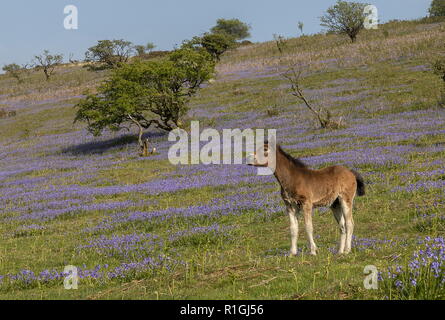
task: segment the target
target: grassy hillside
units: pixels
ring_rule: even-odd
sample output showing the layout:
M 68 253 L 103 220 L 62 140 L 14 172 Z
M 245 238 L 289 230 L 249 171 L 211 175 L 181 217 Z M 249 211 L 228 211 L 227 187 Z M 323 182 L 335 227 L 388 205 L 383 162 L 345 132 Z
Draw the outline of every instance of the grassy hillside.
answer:
M 314 258 L 307 253 L 305 234 L 300 232 L 298 257 L 289 257 L 289 225 L 274 177 L 257 177 L 255 169 L 244 165 L 214 165 L 172 166 L 167 159 L 167 134 L 152 131 L 148 136 L 157 149 L 157 154 L 146 158 L 139 158 L 135 133 L 107 133 L 97 139 L 89 135 L 82 124 L 73 124 L 74 105 L 86 89 L 94 90 L 107 72 L 94 73 L 78 66 L 60 66 L 51 82 L 45 82 L 43 73 L 32 73 L 22 86 L 5 75 L 0 75 L 0 108 L 16 111 L 16 116 L 0 120 L 0 299 L 28 298 L 89 299 L 349 299 L 445 298 L 443 289 L 432 292 L 433 280 L 401 273 L 407 277 L 402 285 L 388 278 L 387 267 L 406 267 L 415 252 L 429 245 L 443 250 L 438 259 L 443 263 L 445 186 L 445 110 L 438 106 L 442 83 L 431 71 L 430 62 L 444 51 L 445 23 L 429 21 L 390 22 L 375 30 L 363 32 L 355 45 L 336 35 L 313 35 L 288 40 L 286 57 L 280 60 L 274 41 L 242 47 L 223 56 L 215 82 L 206 86 L 192 101 L 187 120 L 201 120 L 201 128 L 277 128 L 278 140 L 282 147 L 314 168 L 341 163 L 362 173 L 367 183 L 367 196 L 356 199 L 354 213 L 356 227 L 352 253 L 346 256 L 333 255 L 339 233 L 330 210 L 318 209 L 314 211 L 314 232 L 320 253 Z M 289 86 L 279 73 L 289 64 L 306 63 L 307 71 L 302 82 L 306 94 L 314 104 L 323 106 L 345 120 L 345 127 L 337 130 L 319 129 L 310 114 L 290 93 Z M 81 279 L 77 290 L 64 290 L 62 273 L 66 264 L 79 267 Z M 378 290 L 366 290 L 363 285 L 365 265 L 375 265 L 383 277 Z M 418 280 L 416 291 L 408 288 L 412 280 Z M 438 276 L 445 277 L 443 264 Z

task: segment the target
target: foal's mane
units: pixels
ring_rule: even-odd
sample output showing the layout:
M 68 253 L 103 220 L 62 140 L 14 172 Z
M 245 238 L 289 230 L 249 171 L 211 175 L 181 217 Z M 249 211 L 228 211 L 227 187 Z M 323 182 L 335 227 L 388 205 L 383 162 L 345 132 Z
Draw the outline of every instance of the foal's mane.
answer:
M 278 145 L 277 148 L 278 151 L 282 154 L 292 163 L 297 167 L 304 168 L 308 166 L 304 163 L 304 162 L 299 159 L 294 157 L 287 153 L 282 149 L 280 145 Z

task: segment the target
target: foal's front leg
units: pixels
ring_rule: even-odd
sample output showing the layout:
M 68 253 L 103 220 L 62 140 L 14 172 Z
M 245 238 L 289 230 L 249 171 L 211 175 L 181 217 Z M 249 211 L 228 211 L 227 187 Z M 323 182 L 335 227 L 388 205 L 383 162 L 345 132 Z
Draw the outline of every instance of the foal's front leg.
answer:
M 312 204 L 307 203 L 303 205 L 304 216 L 306 231 L 309 244 L 310 252 L 311 255 L 316 255 L 317 248 L 313 239 L 313 235 L 312 214 L 312 208 L 313 210 Z
M 295 208 L 291 205 L 290 204 L 286 204 L 287 213 L 288 213 L 290 221 L 290 225 L 291 243 L 290 255 L 293 256 L 297 255 L 297 250 L 298 228 L 298 220 L 296 216 L 296 212 Z

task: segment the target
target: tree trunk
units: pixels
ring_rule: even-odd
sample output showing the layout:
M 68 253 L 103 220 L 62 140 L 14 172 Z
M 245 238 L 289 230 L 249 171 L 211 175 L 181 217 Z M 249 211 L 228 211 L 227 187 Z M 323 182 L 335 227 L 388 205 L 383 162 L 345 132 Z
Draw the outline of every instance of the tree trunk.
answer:
M 49 81 L 50 77 L 47 69 L 44 69 L 44 73 L 46 77 L 46 80 Z
M 139 130 L 138 137 L 138 143 L 141 151 L 140 155 L 143 156 L 148 156 L 148 140 L 147 138 L 144 142 L 142 139 L 144 128 L 139 122 L 130 115 L 128 115 L 128 117 L 131 121 L 137 125 Z
M 147 157 L 149 152 L 148 151 L 148 145 L 149 147 L 148 139 L 145 139 L 143 142 L 142 153 L 141 151 L 141 156 L 146 157 Z
M 143 145 L 142 137 L 143 135 L 143 130 L 142 126 L 139 125 L 139 129 L 138 140 L 139 145 L 142 149 Z

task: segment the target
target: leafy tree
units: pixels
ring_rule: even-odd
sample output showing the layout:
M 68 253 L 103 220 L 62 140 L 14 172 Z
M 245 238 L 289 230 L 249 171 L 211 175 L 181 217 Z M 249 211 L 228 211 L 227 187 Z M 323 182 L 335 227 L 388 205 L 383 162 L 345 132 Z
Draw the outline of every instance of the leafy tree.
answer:
M 234 38 L 226 34 L 222 33 L 217 33 L 213 34 L 211 33 L 207 33 L 202 36 L 201 41 L 201 46 L 205 49 L 218 61 L 220 60 L 220 56 L 225 52 L 230 49 L 234 47 L 235 43 Z
M 224 33 L 230 36 L 236 40 L 240 40 L 248 38 L 251 36 L 249 31 L 251 27 L 238 19 L 218 19 L 215 26 L 211 28 L 211 33 Z
M 85 55 L 85 60 L 88 62 L 97 62 L 102 64 L 96 69 L 111 68 L 115 68 L 128 61 L 129 57 L 134 53 L 134 47 L 131 42 L 121 39 L 119 40 L 99 40 L 97 45 L 89 48 Z
M 235 47 L 235 40 L 230 36 L 224 33 L 206 33 L 200 37 L 195 37 L 191 40 L 183 43 L 183 47 L 187 48 L 193 48 L 198 49 L 203 48 L 213 57 L 215 61 L 219 61 L 222 54 L 231 48 Z
M 142 45 L 137 45 L 134 47 L 138 55 L 138 56 L 142 56 L 147 53 L 150 53 L 156 46 L 151 42 L 150 42 L 145 45 L 146 46 Z
M 18 81 L 18 83 L 22 83 L 23 81 L 23 74 L 26 73 L 27 69 L 27 67 L 26 65 L 22 66 L 19 66 L 19 65 L 15 63 L 13 63 L 3 66 L 2 70 L 6 72 L 6 74 L 8 74 L 10 75 Z
M 324 16 L 320 17 L 321 22 L 321 26 L 327 27 L 329 31 L 334 32 L 340 34 L 344 34 L 349 36 L 352 42 L 355 42 L 356 38 L 359 33 L 364 27 L 364 22 L 366 17 L 364 10 L 367 4 L 362 3 L 350 2 L 338 0 L 336 4 L 328 9 Z
M 148 42 L 145 47 L 147 49 L 145 50 L 149 52 L 152 51 L 155 47 L 156 49 L 156 45 L 154 43 L 150 42 Z
M 209 54 L 204 50 L 196 50 L 187 48 L 174 51 L 166 59 L 146 61 L 137 61 L 131 64 L 125 64 L 112 72 L 111 78 L 100 86 L 96 95 L 90 94 L 77 105 L 78 109 L 75 121 L 86 121 L 90 132 L 95 135 L 100 135 L 105 128 L 115 131 L 125 128 L 129 129 L 132 125 L 137 127 L 139 131 L 138 139 L 139 145 L 143 148 L 142 136 L 144 131 L 152 126 L 169 131 L 181 125 L 180 119 L 184 116 L 188 109 L 187 103 L 199 88 L 201 84 L 209 79 L 214 72 L 215 65 Z
M 429 9 L 429 13 L 431 17 L 438 17 L 445 16 L 445 0 L 433 0 Z
M 134 47 L 136 51 L 138 56 L 140 56 L 144 55 L 146 50 L 145 47 L 146 46 L 141 45 L 137 45 Z
M 56 66 L 62 63 L 63 59 L 63 55 L 59 54 L 51 55 L 48 50 L 44 50 L 43 54 L 34 57 L 34 64 L 35 68 L 39 70 L 43 70 L 44 73 L 46 77 L 47 82 L 48 81 L 52 75 L 54 71 Z

